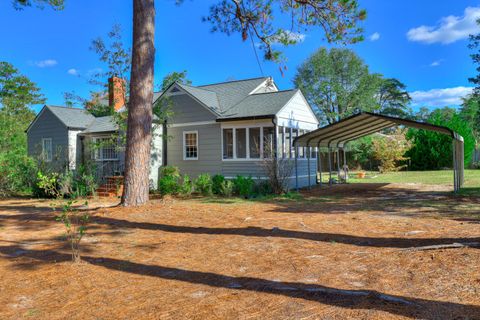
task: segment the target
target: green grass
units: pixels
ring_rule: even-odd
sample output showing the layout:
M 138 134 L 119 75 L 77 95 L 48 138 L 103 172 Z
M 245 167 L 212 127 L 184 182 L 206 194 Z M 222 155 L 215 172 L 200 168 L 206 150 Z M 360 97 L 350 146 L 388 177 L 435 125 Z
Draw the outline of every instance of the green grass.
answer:
M 354 183 L 411 183 L 434 184 L 440 185 L 443 184 L 453 184 L 453 170 L 441 170 L 439 171 L 410 171 L 394 172 L 381 174 L 377 172 L 367 172 L 365 179 L 358 179 L 355 173 L 350 174 L 349 182 Z M 465 187 L 480 187 L 480 170 L 465 170 Z

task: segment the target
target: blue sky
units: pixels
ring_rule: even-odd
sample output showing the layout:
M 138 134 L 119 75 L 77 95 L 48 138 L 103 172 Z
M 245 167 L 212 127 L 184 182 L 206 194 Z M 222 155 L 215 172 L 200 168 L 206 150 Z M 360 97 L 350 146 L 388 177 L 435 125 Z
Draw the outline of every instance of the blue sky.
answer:
M 349 47 L 360 55 L 370 67 L 371 71 L 397 78 L 406 84 L 417 105 L 426 105 L 434 107 L 458 104 L 459 98 L 469 92 L 471 86 L 467 79 L 476 72 L 469 56 L 467 34 L 480 31 L 474 21 L 480 17 L 480 1 L 451 0 L 407 0 L 399 1 L 359 0 L 361 7 L 367 9 L 368 17 L 364 24 L 366 41 Z M 132 10 L 131 1 L 105 0 L 66 0 L 65 11 L 57 12 L 47 8 L 43 10 L 28 8 L 22 11 L 14 11 L 10 0 L 0 0 L 0 28 L 2 34 L 0 44 L 0 59 L 13 64 L 39 85 L 50 104 L 64 105 L 63 92 L 74 90 L 78 94 L 87 96 L 92 87 L 87 84 L 86 79 L 92 70 L 104 67 L 89 47 L 92 39 L 106 34 L 114 23 L 119 23 L 123 26 L 126 42 L 131 43 Z M 182 6 L 176 6 L 173 0 L 157 0 L 156 47 L 156 59 L 155 78 L 158 83 L 167 72 L 186 70 L 194 84 L 203 84 L 258 76 L 262 75 L 256 61 L 251 43 L 241 41 L 240 35 L 229 36 L 210 32 L 210 25 L 201 21 L 201 17 L 208 14 L 209 5 L 220 0 L 186 0 Z M 261 61 L 264 75 L 272 75 L 281 89 L 291 88 L 297 66 L 318 48 L 327 44 L 323 39 L 321 30 L 314 29 L 305 33 L 303 41 L 296 46 L 285 49 L 288 70 L 283 77 L 274 63 Z

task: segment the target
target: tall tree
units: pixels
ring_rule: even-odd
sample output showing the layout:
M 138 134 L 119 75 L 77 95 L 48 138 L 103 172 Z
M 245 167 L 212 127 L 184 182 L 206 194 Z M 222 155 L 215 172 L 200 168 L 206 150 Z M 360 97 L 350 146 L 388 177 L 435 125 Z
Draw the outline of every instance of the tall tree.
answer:
M 478 74 L 473 77 L 469 78 L 469 82 L 473 83 L 475 86 L 473 93 L 476 96 L 480 96 L 480 33 L 474 35 L 470 35 L 468 48 L 473 50 L 477 50 L 471 55 L 472 62 L 477 65 L 476 69 L 477 73 Z M 478 19 L 476 23 L 480 25 L 480 19 Z
M 236 32 L 240 33 L 244 41 L 250 37 L 253 42 L 254 37 L 261 42 L 261 48 L 265 53 L 265 60 L 281 61 L 280 52 L 272 49 L 273 43 L 281 43 L 285 45 L 293 44 L 297 42 L 292 35 L 296 31 L 303 30 L 316 26 L 321 26 L 328 41 L 333 42 L 353 43 L 362 40 L 362 30 L 357 24 L 366 17 L 366 12 L 358 8 L 357 0 L 221 0 L 218 4 L 211 6 L 210 15 L 204 19 L 212 23 L 212 31 L 219 31 L 228 34 Z M 153 83 L 153 24 L 155 14 L 153 0 L 134 0 L 134 39 L 127 137 L 126 166 L 125 186 L 122 201 L 123 205 L 128 206 L 144 204 L 148 199 L 148 179 L 152 117 L 151 96 L 146 94 L 145 89 L 152 89 Z M 290 30 L 274 24 L 274 8 L 290 16 Z M 136 38 L 144 36 L 141 40 Z
M 480 142 L 480 97 L 475 95 L 471 95 L 465 98 L 464 99 L 460 111 L 460 115 L 462 119 L 466 121 L 472 129 L 474 135 L 477 142 Z
M 368 66 L 352 51 L 348 49 L 339 49 L 333 48 L 329 50 L 324 48 L 320 48 L 298 68 L 294 81 L 297 88 L 301 89 L 307 99 L 313 107 L 317 109 L 317 114 L 322 122 L 327 123 L 332 123 L 359 111 L 371 111 L 379 109 L 377 96 L 383 80 L 379 74 L 371 74 L 368 69 Z
M 394 78 L 388 78 L 383 80 L 380 86 L 379 90 L 377 94 L 379 107 L 382 114 L 393 116 L 402 117 L 407 117 L 411 114 L 411 110 L 409 110 L 409 104 L 411 100 L 410 96 L 406 90 L 406 85 Z
M 46 101 L 36 84 L 22 74 L 14 66 L 7 62 L 0 62 L 0 153 L 11 151 L 19 151 L 26 154 L 26 135 L 24 131 L 35 116 L 30 106 L 36 104 L 42 104 Z
M 155 22 L 155 13 L 154 0 L 133 0 L 133 41 L 130 95 L 128 106 L 127 132 L 125 165 L 125 185 L 122 197 L 122 205 L 127 206 L 137 206 L 146 203 L 149 198 L 149 171 L 152 134 L 152 110 L 155 48 L 154 44 Z

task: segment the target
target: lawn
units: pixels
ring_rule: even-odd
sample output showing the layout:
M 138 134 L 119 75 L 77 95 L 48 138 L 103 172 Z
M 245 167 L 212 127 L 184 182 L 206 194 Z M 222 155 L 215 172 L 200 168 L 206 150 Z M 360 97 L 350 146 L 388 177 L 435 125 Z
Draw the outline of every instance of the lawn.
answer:
M 454 196 L 443 186 L 371 183 L 342 185 L 306 191 L 295 197 L 270 198 L 252 201 L 216 198 L 169 199 L 155 200 L 143 208 L 95 207 L 110 204 L 90 202 L 92 218 L 87 235 L 83 242 L 83 264 L 71 264 L 68 247 L 63 238 L 64 229 L 56 222 L 48 201 L 14 199 L 0 200 L 0 319 L 320 319 L 480 319 L 480 249 L 475 247 L 421 251 L 411 249 L 431 245 L 479 242 L 480 202 L 478 197 Z
M 373 171 L 366 172 L 366 177 L 362 179 L 357 178 L 357 172 L 352 172 L 349 176 L 349 183 L 391 183 L 441 185 L 450 185 L 453 190 L 453 170 L 439 170 L 437 171 L 407 171 L 384 173 L 383 174 Z M 465 170 L 465 181 L 463 193 L 466 194 L 473 194 L 480 195 L 480 170 Z M 324 173 L 322 176 L 322 181 L 328 182 L 328 173 Z M 332 176 L 336 178 L 336 171 Z

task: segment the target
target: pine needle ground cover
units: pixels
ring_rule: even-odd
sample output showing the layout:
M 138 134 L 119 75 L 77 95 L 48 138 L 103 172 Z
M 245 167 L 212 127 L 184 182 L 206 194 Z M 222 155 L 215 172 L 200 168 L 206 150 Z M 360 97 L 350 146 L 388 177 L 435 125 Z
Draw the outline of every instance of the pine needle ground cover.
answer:
M 456 243 L 479 243 L 480 201 L 478 197 L 452 194 L 448 185 L 365 184 L 337 185 L 330 188 L 305 191 L 296 197 L 250 201 L 237 199 L 207 198 L 153 200 L 143 208 L 100 207 L 111 203 L 91 203 L 91 221 L 82 245 L 82 263 L 72 264 L 61 226 L 56 222 L 48 201 L 14 199 L 0 200 L 0 319 L 7 319 L 327 319 L 480 319 L 480 249 L 474 245 L 462 248 L 417 251 L 411 248 Z

